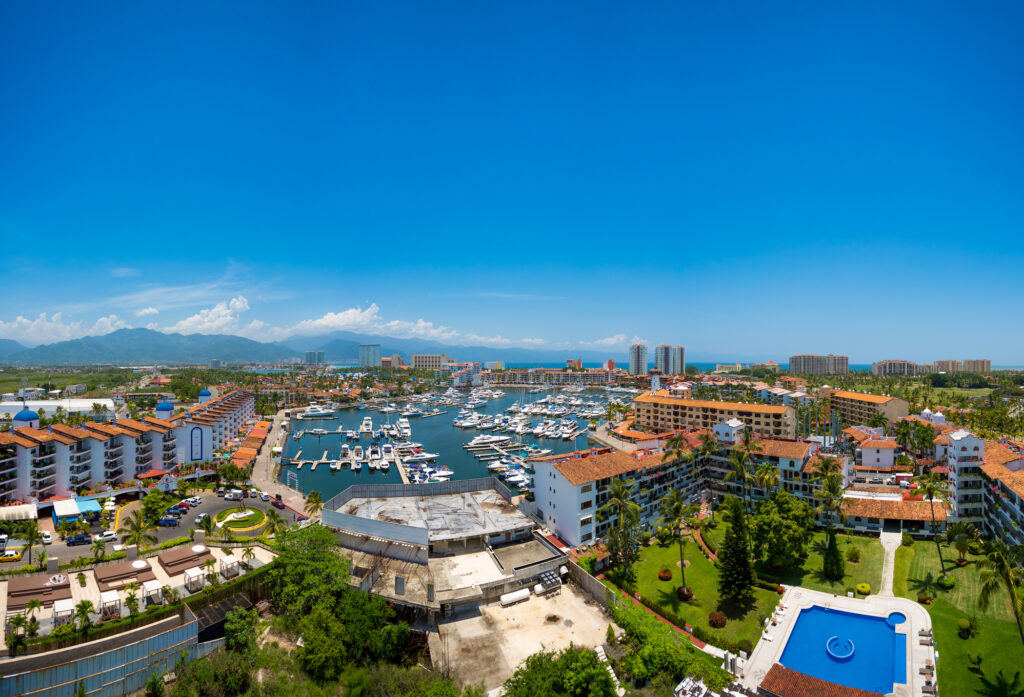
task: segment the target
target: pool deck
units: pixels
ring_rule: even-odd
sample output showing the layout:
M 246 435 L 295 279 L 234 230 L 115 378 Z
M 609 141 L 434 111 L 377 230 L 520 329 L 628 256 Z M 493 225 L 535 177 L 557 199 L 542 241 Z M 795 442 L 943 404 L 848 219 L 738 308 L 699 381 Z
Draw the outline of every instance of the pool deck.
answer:
M 892 694 L 896 697 L 919 697 L 927 679 L 919 672 L 928 662 L 935 663 L 935 646 L 922 646 L 918 633 L 923 629 L 932 630 L 931 619 L 925 608 L 908 599 L 872 595 L 865 598 L 839 596 L 798 587 L 789 587 L 783 595 L 780 605 L 785 607 L 781 615 L 776 615 L 777 624 L 766 629 L 743 668 L 742 681 L 744 686 L 756 690 L 773 665 L 779 662 L 801 610 L 814 606 L 818 606 L 886 618 L 891 612 L 898 611 L 907 616 L 907 622 L 897 625 L 896 632 L 908 637 L 907 652 L 907 667 L 908 685 L 897 684 Z

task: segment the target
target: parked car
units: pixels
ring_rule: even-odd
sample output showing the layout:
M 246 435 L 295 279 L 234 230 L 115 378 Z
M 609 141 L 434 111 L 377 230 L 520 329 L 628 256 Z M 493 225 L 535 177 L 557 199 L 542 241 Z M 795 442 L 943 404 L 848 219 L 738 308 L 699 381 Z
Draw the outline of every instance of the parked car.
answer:
M 161 527 L 175 527 L 179 526 L 179 519 L 176 517 L 164 517 L 158 521 L 157 525 Z
M 5 550 L 0 557 L 0 562 L 11 562 L 20 561 L 22 554 L 22 550 L 11 549 L 9 550 Z
M 209 517 L 209 513 L 200 513 L 195 517 L 194 521 L 195 525 L 199 525 L 202 521 Z
M 260 493 L 260 499 L 265 502 L 269 501 L 270 497 L 268 493 L 264 491 Z
M 95 536 L 95 541 L 99 541 L 101 540 L 106 543 L 117 542 L 118 540 L 116 532 L 112 531 L 103 531 L 103 532 Z
M 41 534 L 42 543 L 45 545 L 48 545 L 52 543 L 52 534 L 48 531 L 42 531 Z
M 66 543 L 68 546 L 87 545 L 92 542 L 91 536 L 83 532 L 70 536 L 66 539 Z
M 250 489 L 249 494 L 248 494 L 250 498 L 256 498 L 259 496 L 259 492 L 257 490 L 253 489 L 251 491 Z
M 185 500 L 192 506 L 199 506 L 202 502 L 202 497 L 192 497 Z
M 7 543 L 9 538 L 7 534 L 0 534 L 0 548 L 1 548 L 5 547 Z
M 875 477 L 870 479 L 868 483 L 871 484 L 882 484 L 883 482 L 882 478 L 878 477 Z
M 222 487 L 218 487 L 215 491 L 215 492 L 218 497 L 224 497 L 225 495 L 225 489 Z
M 281 500 L 277 499 L 275 499 L 272 503 L 273 506 L 278 509 L 283 509 L 285 508 L 285 504 Z

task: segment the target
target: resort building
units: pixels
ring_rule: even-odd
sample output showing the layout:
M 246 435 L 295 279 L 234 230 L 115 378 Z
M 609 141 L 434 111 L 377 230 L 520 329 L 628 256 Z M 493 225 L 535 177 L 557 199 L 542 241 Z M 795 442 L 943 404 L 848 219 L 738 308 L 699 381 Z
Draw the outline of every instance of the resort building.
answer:
M 648 370 L 648 350 L 646 346 L 641 344 L 633 344 L 629 350 L 629 369 L 628 371 L 630 375 L 639 375 L 646 374 Z
M 748 428 L 762 436 L 780 438 L 796 438 L 796 422 L 795 409 L 790 406 L 757 404 L 689 399 L 672 396 L 668 390 L 656 390 L 639 395 L 634 401 L 635 430 L 657 433 L 697 428 L 710 430 L 719 422 L 738 419 Z
M 963 364 L 963 368 L 965 372 L 984 373 L 992 372 L 991 359 L 964 359 Z
M 881 414 L 888 422 L 908 416 L 909 406 L 906 400 L 894 397 L 823 388 L 819 393 L 819 399 L 828 399 L 829 409 L 830 414 L 836 414 L 841 418 L 843 423 L 853 425 L 867 424 L 875 414 Z
M 829 354 L 825 355 L 802 354 L 789 357 L 788 369 L 790 373 L 810 375 L 844 374 L 849 372 L 849 360 L 847 356 Z
M 985 485 L 982 490 L 985 497 L 984 531 L 1002 539 L 1009 545 L 1024 544 L 1024 452 L 1022 444 L 1010 441 L 991 441 L 985 441 L 983 452 L 984 456 L 981 468 Z
M 360 367 L 371 367 L 376 368 L 382 366 L 381 348 L 380 344 L 360 344 L 358 351 L 358 359 Z
M 189 429 L 187 452 L 189 456 L 186 462 L 194 461 L 194 456 L 200 452 L 210 452 L 223 447 L 238 434 L 243 424 L 255 415 L 255 396 L 251 391 L 229 391 L 216 398 L 203 402 L 207 397 L 200 392 L 201 404 L 171 417 L 167 420 L 176 426 L 180 423 L 188 423 L 195 427 L 209 426 L 209 438 L 213 441 L 208 444 L 201 441 L 205 432 L 201 430 Z M 209 395 L 209 390 L 203 390 Z
M 936 370 L 940 372 L 953 373 L 961 372 L 963 367 L 962 361 L 949 359 L 950 360 L 939 360 L 935 361 Z
M 305 351 L 305 364 L 316 366 L 324 364 L 324 351 Z
M 411 368 L 415 369 L 439 371 L 447 368 L 449 361 L 447 354 L 411 354 L 410 359 L 410 364 Z
M 983 441 L 968 430 L 960 429 L 945 434 L 949 442 L 947 452 L 948 482 L 950 493 L 948 500 L 953 518 L 957 520 L 982 525 L 984 516 L 984 502 L 982 466 L 984 463 L 985 445 Z
M 901 375 L 915 375 L 919 374 L 919 368 L 918 364 L 904 360 L 884 360 L 872 363 L 872 374 L 878 376 Z
M 655 348 L 655 368 L 660 371 L 662 375 L 680 375 L 685 373 L 685 361 L 684 357 L 685 349 L 681 346 L 671 346 L 662 344 Z

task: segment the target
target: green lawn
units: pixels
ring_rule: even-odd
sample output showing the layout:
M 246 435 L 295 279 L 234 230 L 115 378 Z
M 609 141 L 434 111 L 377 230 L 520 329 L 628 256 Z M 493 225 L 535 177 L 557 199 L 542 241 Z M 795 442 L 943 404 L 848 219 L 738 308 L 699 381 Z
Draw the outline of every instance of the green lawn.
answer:
M 238 509 L 233 508 L 224 510 L 217 514 L 215 519 L 217 523 L 222 523 L 224 527 L 232 529 L 241 529 L 253 527 L 263 522 L 266 517 L 262 510 L 256 509 L 246 509 L 250 513 L 243 518 L 233 519 L 227 522 L 223 522 L 230 514 L 238 512 Z
M 880 543 L 876 537 L 837 535 L 838 546 L 845 557 L 848 546 L 855 546 L 860 549 L 861 557 L 859 562 L 855 563 L 847 561 L 845 567 L 845 575 L 843 579 L 833 582 L 825 578 L 822 572 L 825 541 L 825 531 L 819 531 L 814 534 L 812 541 L 808 547 L 808 557 L 798 566 L 782 569 L 774 569 L 759 563 L 755 566 L 758 576 L 764 580 L 836 594 L 845 594 L 847 588 L 851 588 L 861 582 L 870 583 L 873 594 L 880 588 L 882 564 L 884 553 Z
M 636 585 L 638 593 L 658 605 L 666 619 L 673 620 L 673 615 L 692 625 L 713 633 L 727 641 L 736 642 L 747 640 L 755 644 L 760 637 L 763 618 L 769 616 L 780 598 L 776 593 L 755 588 L 752 604 L 743 607 L 720 605 L 718 593 L 718 570 L 703 555 L 695 542 L 686 544 L 685 557 L 691 564 L 686 570 L 686 582 L 695 595 L 689 603 L 680 601 L 675 592 L 680 583 L 679 554 L 676 543 L 663 546 L 656 543 L 644 549 L 636 566 Z M 709 613 L 717 610 L 724 612 L 729 620 L 724 628 L 712 629 L 708 622 Z M 657 574 L 662 567 L 672 570 L 672 580 L 659 581 Z M 613 571 L 607 574 L 609 579 L 624 589 L 630 590 L 621 582 L 622 578 Z
M 941 574 L 938 554 L 933 542 L 919 540 L 911 547 L 902 547 L 897 551 L 893 593 L 915 600 L 921 590 L 931 593 L 936 598 L 928 608 L 932 621 L 939 657 L 938 666 L 938 681 L 944 694 L 969 695 L 980 686 L 979 678 L 968 672 L 968 653 L 983 655 L 986 673 L 992 675 L 1001 668 L 1008 676 L 1019 670 L 1024 659 L 1024 651 L 1011 610 L 1008 596 L 1003 592 L 993 599 L 984 611 L 978 605 L 980 578 L 976 555 L 968 555 L 968 566 L 955 568 L 956 552 L 944 545 L 941 556 L 947 565 L 947 574 L 956 579 L 956 587 L 946 592 L 935 584 Z M 977 615 L 981 631 L 970 639 L 959 638 L 957 620 L 972 614 Z

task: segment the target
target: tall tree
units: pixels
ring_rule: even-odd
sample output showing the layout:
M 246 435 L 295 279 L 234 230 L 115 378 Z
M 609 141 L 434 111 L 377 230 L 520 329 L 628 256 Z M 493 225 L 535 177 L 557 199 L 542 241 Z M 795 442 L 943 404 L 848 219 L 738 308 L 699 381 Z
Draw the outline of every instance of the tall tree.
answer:
M 1024 546 L 1020 545 L 1009 547 L 1001 540 L 997 539 L 986 544 L 985 557 L 979 561 L 981 586 L 978 598 L 979 606 L 983 609 L 987 608 L 991 600 L 1001 588 L 1008 594 L 1022 643 L 1024 643 L 1024 626 L 1021 621 L 1024 614 L 1024 603 L 1017 588 L 1024 582 Z
M 28 563 L 31 564 L 33 551 L 34 547 L 43 544 L 41 533 L 39 530 L 37 521 L 33 520 L 27 521 L 22 535 L 25 541 L 28 554 Z
M 719 578 L 718 585 L 720 594 L 723 598 L 740 601 L 749 596 L 755 580 L 754 570 L 751 562 L 745 511 L 741 502 L 734 497 L 729 496 L 723 504 L 729 525 L 718 553 L 719 567 Z
M 141 550 L 156 543 L 158 538 L 150 532 L 155 526 L 149 523 L 141 510 L 133 510 L 118 531 L 126 545 L 135 545 Z
M 307 496 L 304 509 L 306 514 L 311 518 L 319 515 L 324 505 L 324 503 L 319 492 L 313 489 Z
M 671 488 L 660 500 L 661 523 L 668 526 L 673 530 L 679 549 L 681 576 L 681 587 L 684 594 L 688 594 L 688 589 L 685 580 L 685 565 L 684 552 L 685 540 L 684 527 L 690 519 L 694 518 L 699 510 L 699 505 L 688 503 L 679 489 Z
M 608 498 L 604 505 L 597 511 L 604 516 L 611 514 L 618 516 L 618 527 L 621 532 L 629 522 L 636 522 L 642 509 L 633 499 L 633 494 L 636 488 L 636 483 L 627 481 L 616 477 L 611 482 L 608 488 Z
M 913 481 L 918 485 L 917 493 L 923 496 L 930 506 L 932 522 L 932 531 L 940 563 L 941 576 L 945 577 L 946 573 L 942 556 L 937 522 L 935 514 L 935 502 L 945 503 L 950 493 L 949 489 L 945 487 L 944 483 L 932 472 L 916 476 Z

